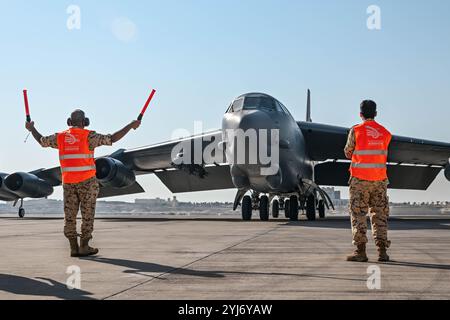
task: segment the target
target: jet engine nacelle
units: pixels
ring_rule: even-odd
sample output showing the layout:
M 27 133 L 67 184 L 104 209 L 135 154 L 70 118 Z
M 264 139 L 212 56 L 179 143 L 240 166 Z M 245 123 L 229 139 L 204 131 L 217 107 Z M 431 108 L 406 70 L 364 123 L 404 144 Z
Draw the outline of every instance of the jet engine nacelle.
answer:
M 448 181 L 450 181 L 450 164 L 449 164 L 445 167 L 444 172 L 445 176 Z
M 6 179 L 7 174 L 4 174 L 0 173 L 0 190 L 3 186 L 3 184 L 5 177 Z
M 1 173 L 0 173 L 0 192 L 3 191 L 8 191 L 4 183 L 5 178 L 9 175 Z
M 20 198 L 44 198 L 50 196 L 53 192 L 53 187 L 49 183 L 33 174 L 20 172 L 18 173 L 14 173 L 6 177 L 3 182 L 7 189 L 8 189 Z
M 133 185 L 137 179 L 136 178 L 133 170 L 128 169 L 122 162 L 114 158 L 104 157 L 96 160 L 97 179 L 104 187 L 123 188 Z

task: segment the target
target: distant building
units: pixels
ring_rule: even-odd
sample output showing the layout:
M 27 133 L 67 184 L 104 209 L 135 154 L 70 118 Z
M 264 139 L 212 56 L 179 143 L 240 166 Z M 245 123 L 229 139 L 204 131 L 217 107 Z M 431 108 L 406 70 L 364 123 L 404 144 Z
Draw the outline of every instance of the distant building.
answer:
M 173 196 L 172 205 L 173 208 L 177 207 L 178 205 L 177 197 L 175 196 Z
M 165 200 L 160 198 L 155 198 L 157 199 L 135 199 L 135 204 L 139 205 L 148 206 L 164 206 L 168 204 L 168 201 Z
M 341 191 L 337 190 L 336 191 L 334 187 L 326 187 L 322 189 L 328 194 L 332 201 L 333 200 L 341 200 Z

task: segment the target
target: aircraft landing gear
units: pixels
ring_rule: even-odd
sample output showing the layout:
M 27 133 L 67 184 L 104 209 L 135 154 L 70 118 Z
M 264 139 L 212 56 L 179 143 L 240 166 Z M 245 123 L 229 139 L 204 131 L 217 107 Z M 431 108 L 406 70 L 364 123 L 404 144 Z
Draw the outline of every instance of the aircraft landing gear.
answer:
M 269 201 L 268 197 L 264 195 L 265 196 L 261 196 L 259 200 L 259 205 L 260 217 L 261 221 L 268 221 L 269 219 Z
M 299 211 L 299 204 L 298 197 L 294 195 L 290 197 L 289 216 L 290 220 L 293 221 L 298 221 Z
M 259 194 L 254 192 L 251 196 L 245 196 L 243 197 L 241 206 L 242 210 L 242 219 L 245 221 L 250 221 L 252 218 L 252 210 L 259 210 L 260 220 L 263 221 L 269 221 L 269 209 L 270 205 L 269 201 L 269 197 L 265 195 L 259 196 Z
M 286 201 L 285 199 L 284 206 L 285 218 L 289 219 L 290 215 L 290 201 L 288 198 Z
M 323 219 L 325 218 L 325 204 L 323 200 L 319 200 L 318 207 L 319 216 L 322 220 Z
M 25 209 L 23 207 L 23 199 L 19 200 L 21 201 L 19 209 L 18 214 L 20 218 L 24 218 L 26 213 Z
M 242 217 L 244 221 L 250 221 L 252 217 L 252 200 L 250 196 L 244 196 L 243 200 L 242 201 Z
M 306 204 L 306 215 L 308 220 L 311 221 L 315 221 L 316 217 L 316 199 L 314 195 L 310 195 L 307 199 Z
M 273 200 L 272 205 L 272 214 L 273 218 L 278 218 L 279 216 L 280 204 L 278 200 Z

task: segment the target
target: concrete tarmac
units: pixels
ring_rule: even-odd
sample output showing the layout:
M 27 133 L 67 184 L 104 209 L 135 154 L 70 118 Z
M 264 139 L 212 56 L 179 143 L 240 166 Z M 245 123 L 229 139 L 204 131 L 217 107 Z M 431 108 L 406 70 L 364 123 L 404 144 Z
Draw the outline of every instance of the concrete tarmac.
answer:
M 391 256 L 393 262 L 382 264 L 376 262 L 376 251 L 372 238 L 368 244 L 369 263 L 345 262 L 345 256 L 353 250 L 348 218 L 332 218 L 315 222 L 301 221 L 295 223 L 284 220 L 242 222 L 239 218 L 202 217 L 172 218 L 160 217 L 141 219 L 97 219 L 93 244 L 100 248 L 100 256 L 93 258 L 70 258 L 68 245 L 62 233 L 63 221 L 59 219 L 29 219 L 0 218 L 0 299 L 253 299 L 450 299 L 450 219 L 393 219 L 390 224 Z M 81 289 L 68 290 L 66 280 L 78 279 L 66 273 L 70 265 L 81 270 Z M 368 288 L 367 278 L 376 276 L 379 270 L 381 277 Z M 382 288 L 376 289 L 378 283 Z

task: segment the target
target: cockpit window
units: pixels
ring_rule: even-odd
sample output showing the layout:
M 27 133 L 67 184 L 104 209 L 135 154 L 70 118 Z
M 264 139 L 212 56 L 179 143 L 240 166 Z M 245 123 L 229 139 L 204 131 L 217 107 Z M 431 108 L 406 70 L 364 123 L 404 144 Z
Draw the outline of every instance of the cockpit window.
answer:
M 277 103 L 282 111 L 288 115 L 290 115 L 290 113 L 286 107 L 280 102 L 277 101 Z
M 235 100 L 230 107 L 227 112 L 229 113 L 234 112 L 236 112 L 242 110 L 243 106 L 244 99 L 242 98 Z
M 244 110 L 262 109 L 265 110 L 273 111 L 277 110 L 277 107 L 274 99 L 269 97 L 246 97 L 244 103 Z

